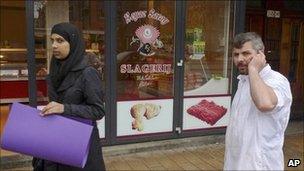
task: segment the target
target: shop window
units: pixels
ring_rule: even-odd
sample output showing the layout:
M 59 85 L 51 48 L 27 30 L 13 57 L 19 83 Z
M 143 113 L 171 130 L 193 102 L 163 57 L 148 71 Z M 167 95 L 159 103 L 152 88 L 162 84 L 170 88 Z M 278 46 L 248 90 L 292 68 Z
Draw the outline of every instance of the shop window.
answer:
M 104 12 L 99 12 L 104 10 L 104 2 L 100 1 L 92 1 L 88 0 L 84 1 L 71 1 L 73 0 L 58 1 L 36 0 L 34 3 L 34 21 L 35 25 L 34 29 L 35 37 L 35 44 L 37 69 L 37 80 L 44 80 L 49 71 L 49 67 L 52 56 L 52 51 L 50 39 L 51 29 L 55 24 L 63 22 L 69 22 L 77 26 L 83 34 L 86 50 L 86 57 L 88 58 L 89 64 L 95 68 L 99 73 L 100 77 L 102 80 L 103 87 L 99 87 L 105 91 L 105 56 L 104 52 L 105 36 L 104 28 L 105 30 Z M 47 95 L 45 81 L 42 85 L 37 81 L 37 93 L 39 104 L 42 105 L 47 103 Z M 100 130 L 100 137 L 105 137 L 104 125 L 105 119 L 103 119 L 97 122 Z
M 2 135 L 4 127 L 8 118 L 9 113 L 10 109 L 10 103 L 15 102 L 28 102 L 28 92 L 27 69 L 27 61 L 26 56 L 27 52 L 26 45 L 26 22 L 25 1 L 3 1 L 1 0 L 0 5 L 0 109 L 1 113 L 0 122 L 0 134 Z M 3 151 L 1 149 L 1 156 Z
M 99 72 L 101 76 L 102 80 L 104 80 L 104 23 L 104 16 L 96 15 L 99 11 L 103 11 L 103 7 L 101 2 L 95 1 L 35 1 L 35 21 L 34 19 L 35 27 L 35 44 L 36 52 L 41 51 L 44 53 L 36 53 L 36 58 L 38 62 L 37 67 L 37 76 L 41 76 L 44 77 L 47 73 L 48 67 L 52 56 L 50 40 L 49 39 L 51 29 L 53 25 L 62 22 L 69 22 L 76 25 L 82 32 L 84 40 L 85 40 L 86 52 L 89 53 L 90 58 L 95 55 L 98 61 L 98 67 L 97 64 L 94 65 Z M 58 18 L 58 12 L 62 13 Z
M 173 95 L 173 81 L 174 41 L 174 3 L 167 1 L 118 1 L 117 24 L 117 67 L 118 71 L 117 80 L 117 94 L 118 100 L 129 99 L 127 100 L 134 99 L 161 98 L 171 98 Z
M 10 103 L 14 101 L 28 102 L 27 71 L 27 62 L 26 35 L 26 24 L 25 1 L 1 1 L 0 10 L 0 35 L 0 62 L 1 68 L 0 72 L 1 84 L 0 90 L 1 103 Z
M 26 31 L 25 8 L 25 3 L 21 1 L 14 2 L 8 1 L 2 1 L 1 4 L 1 45 L 1 78 L 8 77 L 17 77 L 22 75 L 21 71 L 27 67 L 26 62 Z
M 185 58 L 184 83 L 184 94 L 187 96 L 195 95 L 228 94 L 230 93 L 229 88 L 229 82 L 231 74 L 229 67 L 230 60 L 228 52 L 229 38 L 229 14 L 230 16 L 229 2 L 223 1 L 187 1 L 186 24 Z
M 217 128 L 227 126 L 230 113 L 231 92 L 230 90 L 232 62 L 231 55 L 229 48 L 233 27 L 231 18 L 233 9 L 231 6 L 229 1 L 187 1 L 186 15 L 185 52 L 184 85 L 183 112 L 183 130 L 188 131 Z
M 173 92 L 174 82 L 173 78 L 174 50 L 175 1 L 117 1 L 117 85 L 117 137 L 135 135 L 150 134 L 164 132 L 168 133 L 172 132 L 173 116 Z

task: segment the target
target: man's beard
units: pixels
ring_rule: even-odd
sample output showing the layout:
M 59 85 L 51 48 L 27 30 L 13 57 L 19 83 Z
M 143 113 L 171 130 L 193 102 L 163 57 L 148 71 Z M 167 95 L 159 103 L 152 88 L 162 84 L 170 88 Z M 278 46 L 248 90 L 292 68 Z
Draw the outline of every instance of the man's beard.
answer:
M 240 63 L 239 63 L 237 67 L 238 67 L 239 73 L 242 75 L 248 75 L 248 66 L 244 64 Z
M 240 75 L 248 75 L 248 70 L 239 70 Z

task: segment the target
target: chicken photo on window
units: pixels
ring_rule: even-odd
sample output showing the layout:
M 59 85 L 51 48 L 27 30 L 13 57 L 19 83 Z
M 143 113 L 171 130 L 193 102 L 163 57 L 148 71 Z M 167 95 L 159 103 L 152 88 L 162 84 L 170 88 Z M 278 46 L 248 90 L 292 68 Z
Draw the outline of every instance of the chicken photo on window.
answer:
M 143 119 L 149 120 L 159 115 L 161 108 L 161 106 L 159 105 L 154 104 L 150 103 L 143 103 L 145 104 L 140 103 L 132 106 L 130 110 L 130 113 L 133 119 L 132 124 L 132 128 L 133 130 L 142 131 L 144 130 L 144 124 Z

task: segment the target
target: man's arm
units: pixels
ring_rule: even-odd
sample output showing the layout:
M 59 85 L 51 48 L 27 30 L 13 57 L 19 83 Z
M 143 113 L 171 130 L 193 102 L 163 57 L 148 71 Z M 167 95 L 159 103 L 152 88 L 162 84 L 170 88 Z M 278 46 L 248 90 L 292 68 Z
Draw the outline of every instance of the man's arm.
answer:
M 261 78 L 258 71 L 254 69 L 249 69 L 249 70 L 250 90 L 252 99 L 253 101 L 256 106 L 260 111 L 265 112 L 273 110 L 277 104 L 278 100 L 275 93 L 272 88 L 267 85 Z
M 260 50 L 257 55 L 253 57 L 248 66 L 248 72 L 250 84 L 250 88 L 251 96 L 253 101 L 256 106 L 260 111 L 265 112 L 273 110 L 276 106 L 278 102 L 277 96 L 276 95 L 273 89 L 266 84 L 261 78 L 258 73 L 265 67 L 266 63 L 265 56 Z

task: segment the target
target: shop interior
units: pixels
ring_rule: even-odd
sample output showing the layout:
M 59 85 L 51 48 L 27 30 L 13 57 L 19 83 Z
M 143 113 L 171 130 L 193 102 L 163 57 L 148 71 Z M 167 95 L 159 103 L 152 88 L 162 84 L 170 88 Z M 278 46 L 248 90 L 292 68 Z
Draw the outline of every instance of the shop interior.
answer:
M 52 55 L 50 40 L 50 32 L 53 25 L 60 22 L 70 22 L 76 25 L 83 34 L 86 48 L 87 57 L 90 64 L 97 69 L 104 85 L 104 24 L 103 1 L 34 1 L 34 24 L 36 71 L 37 94 L 38 106 L 47 103 L 47 92 L 45 78 L 48 72 L 50 60 Z M 1 91 L 0 95 L 1 101 L 1 133 L 5 123 L 9 109 L 9 105 L 13 102 L 21 102 L 26 103 L 29 101 L 28 96 L 28 72 L 27 67 L 26 24 L 26 18 L 25 1 L 1 1 L 0 9 L 1 25 L 1 33 L 0 50 L 1 54 L 0 56 L 1 68 L 0 72 L 1 78 Z M 62 13 L 58 17 L 57 13 Z

